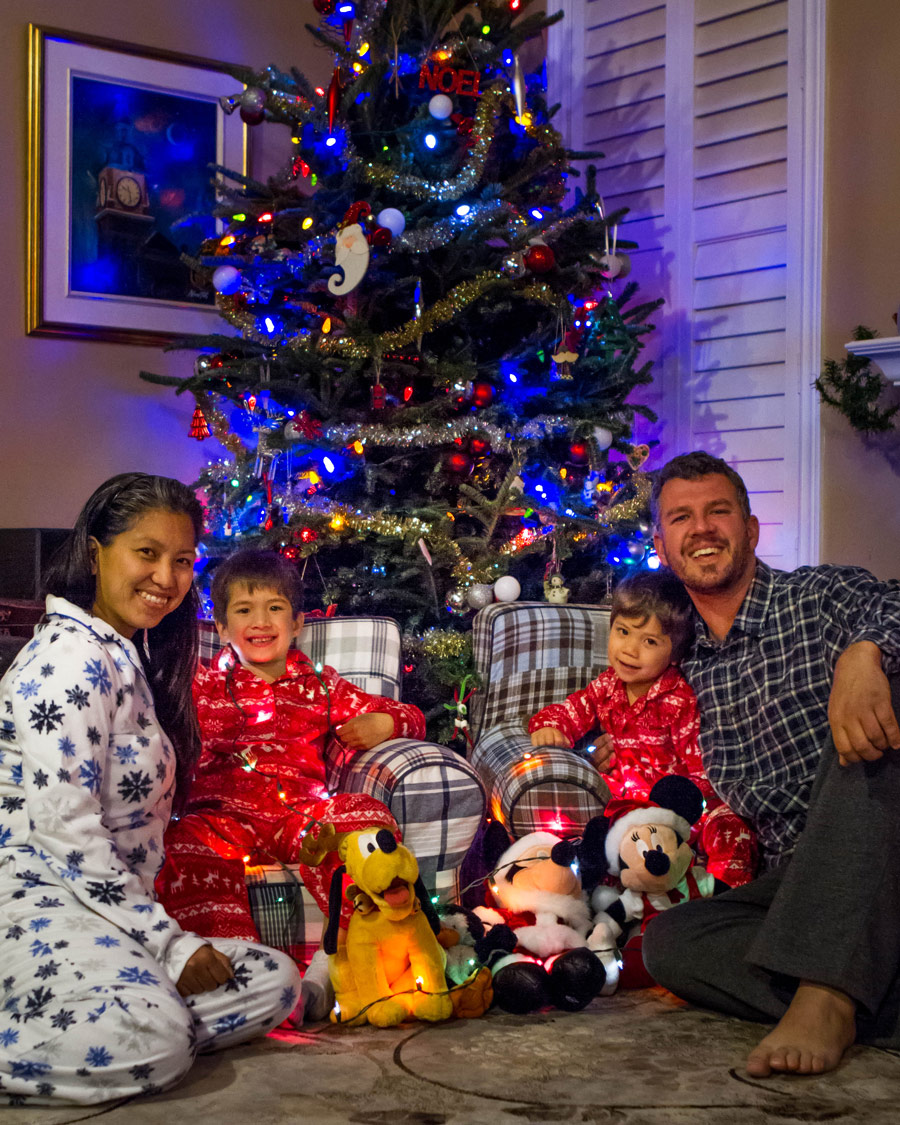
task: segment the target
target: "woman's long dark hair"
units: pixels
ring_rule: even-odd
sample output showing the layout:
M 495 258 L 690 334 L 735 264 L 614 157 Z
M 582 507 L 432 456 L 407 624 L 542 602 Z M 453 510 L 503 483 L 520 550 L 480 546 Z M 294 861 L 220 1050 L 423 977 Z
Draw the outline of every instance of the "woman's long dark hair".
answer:
M 90 614 L 96 598 L 96 577 L 93 572 L 91 537 L 104 547 L 148 512 L 156 509 L 189 516 L 197 542 L 203 532 L 203 511 L 191 489 L 175 479 L 133 472 L 120 474 L 103 483 L 88 500 L 77 519 L 72 534 L 54 556 L 43 577 L 43 593 L 63 597 Z M 200 752 L 200 736 L 191 688 L 198 660 L 199 642 L 198 628 L 199 598 L 193 583 L 179 606 L 164 617 L 158 625 L 146 631 L 146 647 L 137 644 L 152 691 L 157 717 L 176 750 L 176 812 L 184 808 L 193 770 Z

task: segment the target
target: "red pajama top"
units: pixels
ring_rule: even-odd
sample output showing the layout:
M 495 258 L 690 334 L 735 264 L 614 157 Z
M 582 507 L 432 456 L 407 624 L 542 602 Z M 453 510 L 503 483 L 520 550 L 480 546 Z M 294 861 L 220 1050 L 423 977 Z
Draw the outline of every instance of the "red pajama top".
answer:
M 715 794 L 704 772 L 698 743 L 699 715 L 695 695 L 680 672 L 670 665 L 645 695 L 629 704 L 625 686 L 612 668 L 607 669 L 583 689 L 572 693 L 564 702 L 544 707 L 529 721 L 529 733 L 549 726 L 560 730 L 572 744 L 593 729 L 600 728 L 612 736 L 616 760 L 612 769 L 602 774 L 614 797 L 647 798 L 654 783 L 663 776 L 676 774 L 688 777 L 701 789 L 709 810 L 723 803 Z
M 394 719 L 394 737 L 425 738 L 425 719 L 417 707 L 360 690 L 327 665 L 318 673 L 306 655 L 293 649 L 288 653 L 286 674 L 270 683 L 243 667 L 229 647 L 220 653 L 213 668 L 199 667 L 192 687 L 204 746 L 191 791 L 190 806 L 220 807 L 266 819 L 283 816 L 283 803 L 277 795 L 280 785 L 289 803 L 314 801 L 326 795 L 325 747 L 335 728 L 355 716 L 370 713 L 386 713 Z M 240 754 L 249 749 L 256 757 L 256 771 L 245 772 Z

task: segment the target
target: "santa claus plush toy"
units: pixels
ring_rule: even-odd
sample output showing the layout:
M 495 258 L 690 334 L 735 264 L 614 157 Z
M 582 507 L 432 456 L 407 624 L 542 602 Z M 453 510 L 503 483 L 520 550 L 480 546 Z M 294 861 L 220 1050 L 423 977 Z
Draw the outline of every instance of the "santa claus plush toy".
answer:
M 577 844 L 548 832 L 535 832 L 511 843 L 502 825 L 494 821 L 488 828 L 483 849 L 491 870 L 489 905 L 475 909 L 485 926 L 485 937 L 476 944 L 476 953 L 492 969 L 495 1002 L 507 1011 L 522 1013 L 550 1004 L 569 1010 L 581 1009 L 596 996 L 615 991 L 619 967 L 614 942 L 605 926 L 595 932 L 591 910 L 578 873 L 580 850 L 592 847 L 593 838 L 586 834 Z

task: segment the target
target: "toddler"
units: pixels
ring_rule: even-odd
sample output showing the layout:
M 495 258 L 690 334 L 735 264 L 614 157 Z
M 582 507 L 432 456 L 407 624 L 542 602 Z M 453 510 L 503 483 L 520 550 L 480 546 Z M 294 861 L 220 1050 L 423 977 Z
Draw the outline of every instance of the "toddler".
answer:
M 756 875 L 756 840 L 750 828 L 715 794 L 703 769 L 698 741 L 699 717 L 695 696 L 676 666 L 688 645 L 692 619 L 692 604 L 680 582 L 668 572 L 637 572 L 617 585 L 613 595 L 608 650 L 609 667 L 585 688 L 539 711 L 528 724 L 533 746 L 573 746 L 579 738 L 601 725 L 606 734 L 596 745 L 594 762 L 603 773 L 613 798 L 645 800 L 655 782 L 669 773 L 687 776 L 699 786 L 706 801 L 706 811 L 697 826 L 692 840 L 705 858 L 707 871 L 732 887 L 748 882 Z

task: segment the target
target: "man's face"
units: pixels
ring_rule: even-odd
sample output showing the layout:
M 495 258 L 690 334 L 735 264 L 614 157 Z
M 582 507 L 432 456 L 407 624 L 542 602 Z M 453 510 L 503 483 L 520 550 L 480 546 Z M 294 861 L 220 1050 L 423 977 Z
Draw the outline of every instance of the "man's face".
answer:
M 728 592 L 750 583 L 755 569 L 755 550 L 759 537 L 759 524 L 755 516 L 744 517 L 734 485 L 723 475 L 715 473 L 692 480 L 673 478 L 665 483 L 659 496 L 659 524 L 654 540 L 658 556 L 684 584 L 689 591 L 701 593 Z

